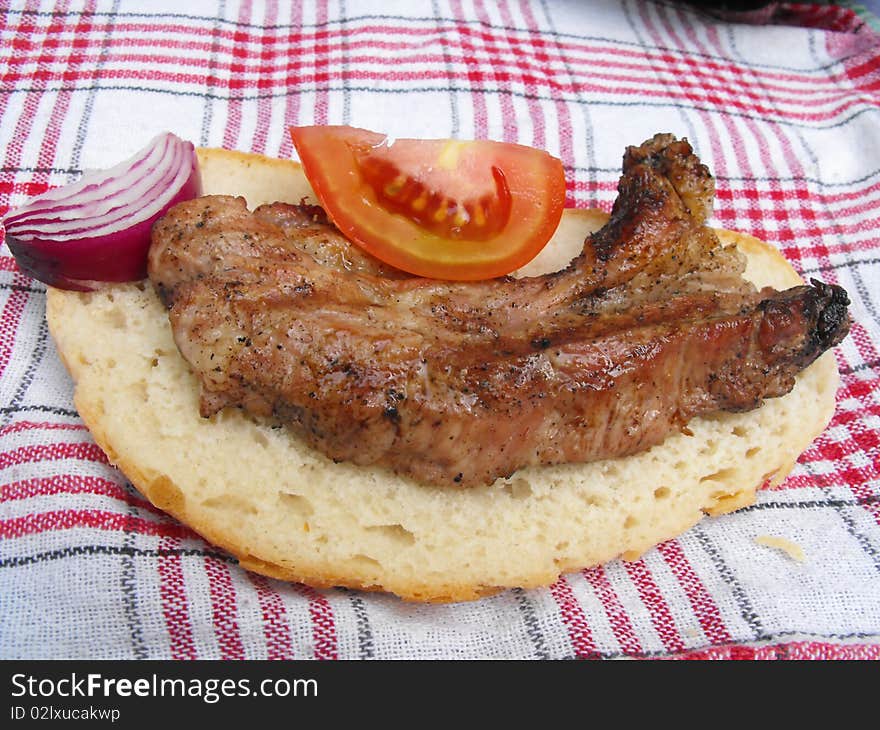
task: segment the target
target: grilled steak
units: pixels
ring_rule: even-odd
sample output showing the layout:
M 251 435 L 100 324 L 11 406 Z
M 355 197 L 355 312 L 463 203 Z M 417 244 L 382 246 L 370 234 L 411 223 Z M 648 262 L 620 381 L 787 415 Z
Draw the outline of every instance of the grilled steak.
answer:
M 526 465 L 584 461 L 628 455 L 658 443 L 700 413 L 757 408 L 764 398 L 783 395 L 793 387 L 795 374 L 846 335 L 848 298 L 842 289 L 817 282 L 782 292 L 756 289 L 742 278 L 744 260 L 734 247 L 724 247 L 705 223 L 713 203 L 714 181 L 686 142 L 661 134 L 626 151 L 618 197 L 607 225 L 586 239 L 583 250 L 566 269 L 545 276 L 460 283 L 419 278 L 391 269 L 346 241 L 317 206 L 274 204 L 249 212 L 242 198 L 209 196 L 178 205 L 154 227 L 148 274 L 167 306 L 177 346 L 201 381 L 201 413 L 205 418 L 228 406 L 282 419 L 331 459 L 386 466 L 425 484 L 485 485 Z

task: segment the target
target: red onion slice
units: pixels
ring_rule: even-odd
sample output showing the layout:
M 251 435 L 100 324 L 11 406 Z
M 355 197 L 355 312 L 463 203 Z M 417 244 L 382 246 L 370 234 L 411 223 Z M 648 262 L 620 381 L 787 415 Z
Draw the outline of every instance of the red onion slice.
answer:
M 173 135 L 160 135 L 133 157 L 107 170 L 90 172 L 74 183 L 50 190 L 21 207 L 7 217 L 18 222 L 43 220 L 47 217 L 61 219 L 79 219 L 98 212 L 95 208 L 103 203 L 119 206 L 122 200 L 116 189 L 124 178 L 128 186 L 146 177 L 161 164 L 164 157 L 168 155 Z
M 162 133 L 131 158 L 107 170 L 88 173 L 73 184 L 50 190 L 3 218 L 6 242 L 21 269 L 32 277 L 52 286 L 83 291 L 95 290 L 107 282 L 135 281 L 144 279 L 152 225 L 175 204 L 202 195 L 202 186 L 194 146 L 170 133 Z

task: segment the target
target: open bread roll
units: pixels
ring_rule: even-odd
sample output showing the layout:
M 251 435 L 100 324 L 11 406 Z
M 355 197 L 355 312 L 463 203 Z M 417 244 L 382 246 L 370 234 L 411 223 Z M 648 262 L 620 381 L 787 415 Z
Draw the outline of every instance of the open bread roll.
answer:
M 834 412 L 837 370 L 829 351 L 801 374 L 793 391 L 748 413 L 723 413 L 689 422 L 690 435 L 676 433 L 659 446 L 625 459 L 524 469 L 489 486 L 461 489 L 422 486 L 386 470 L 333 462 L 301 442 L 293 433 L 230 408 L 207 420 L 198 415 L 199 384 L 176 349 L 166 313 L 148 281 L 84 294 L 50 289 L 46 314 L 58 351 L 75 382 L 75 406 L 108 458 L 151 502 L 238 558 L 245 569 L 314 586 L 340 586 L 392 592 L 406 599 L 437 602 L 475 599 L 511 587 L 550 585 L 560 574 L 617 558 L 634 559 L 659 542 L 681 534 L 704 516 L 726 513 L 752 503 L 758 487 L 783 480 L 804 448 L 824 429 Z M 198 151 L 206 194 L 243 195 L 251 209 L 266 202 L 315 199 L 297 163 L 214 149 Z M 537 274 L 563 267 L 582 247 L 585 236 L 607 220 L 600 211 L 567 210 L 552 242 L 522 273 Z M 793 269 L 772 247 L 746 235 L 719 230 L 723 243 L 734 242 L 748 257 L 747 279 L 781 289 L 802 283 Z

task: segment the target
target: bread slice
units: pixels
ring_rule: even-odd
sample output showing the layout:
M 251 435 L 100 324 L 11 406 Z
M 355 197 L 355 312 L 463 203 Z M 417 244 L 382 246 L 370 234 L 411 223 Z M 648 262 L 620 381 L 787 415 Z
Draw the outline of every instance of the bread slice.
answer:
M 793 392 L 749 413 L 723 414 L 690 422 L 691 435 L 675 434 L 659 446 L 632 457 L 588 464 L 527 468 L 490 486 L 463 490 L 422 486 L 382 469 L 334 463 L 287 432 L 230 408 L 207 420 L 198 416 L 198 384 L 175 347 L 166 314 L 148 282 L 113 286 L 93 294 L 49 290 L 46 316 L 60 355 L 75 382 L 75 405 L 107 457 L 151 502 L 238 558 L 244 568 L 273 577 L 323 587 L 336 585 L 392 592 L 408 600 L 443 602 L 475 599 L 509 587 L 536 587 L 552 583 L 561 574 L 617 558 L 634 559 L 659 542 L 681 534 L 704 516 L 726 513 L 752 503 L 758 487 L 783 480 L 802 451 L 825 428 L 834 410 L 838 371 L 829 352 L 802 373 Z M 206 193 L 243 194 L 251 207 L 275 200 L 297 201 L 312 194 L 298 164 L 219 150 L 199 150 Z M 606 217 L 601 211 L 569 210 L 549 247 L 527 267 L 529 275 L 562 267 L 579 250 L 586 234 L 602 225 Z M 783 288 L 801 283 L 796 273 L 772 247 L 746 235 L 721 231 L 722 240 L 734 242 L 749 256 L 748 276 L 758 284 Z

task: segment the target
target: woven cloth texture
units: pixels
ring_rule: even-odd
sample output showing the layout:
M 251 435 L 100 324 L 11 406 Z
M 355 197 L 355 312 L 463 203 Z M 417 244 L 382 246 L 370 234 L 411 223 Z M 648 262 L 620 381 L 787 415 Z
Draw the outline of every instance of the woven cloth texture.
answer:
M 880 105 L 880 40 L 865 8 L 773 2 L 759 14 L 722 14 L 676 2 L 553 0 L 323 0 L 285 2 L 130 0 L 0 2 L 0 215 L 42 191 L 126 158 L 160 131 L 170 130 L 196 144 L 293 157 L 287 124 L 350 124 L 406 137 L 490 138 L 543 148 L 562 159 L 567 177 L 567 206 L 611 208 L 624 147 L 665 131 L 687 137 L 718 180 L 714 225 L 750 233 L 778 247 L 802 275 L 842 285 L 853 299 L 851 334 L 836 352 L 842 380 L 834 419 L 779 487 L 760 492 L 756 505 L 699 525 L 630 563 L 619 561 L 564 576 L 546 590 L 513 590 L 472 603 L 415 606 L 386 595 L 311 588 L 267 579 L 242 570 L 233 559 L 146 503 L 96 446 L 73 407 L 71 384 L 46 329 L 44 285 L 20 273 L 5 243 L 0 250 L 0 658 L 364 658 L 880 658 Z M 803 562 L 755 540 L 764 534 L 783 538 L 803 548 Z

